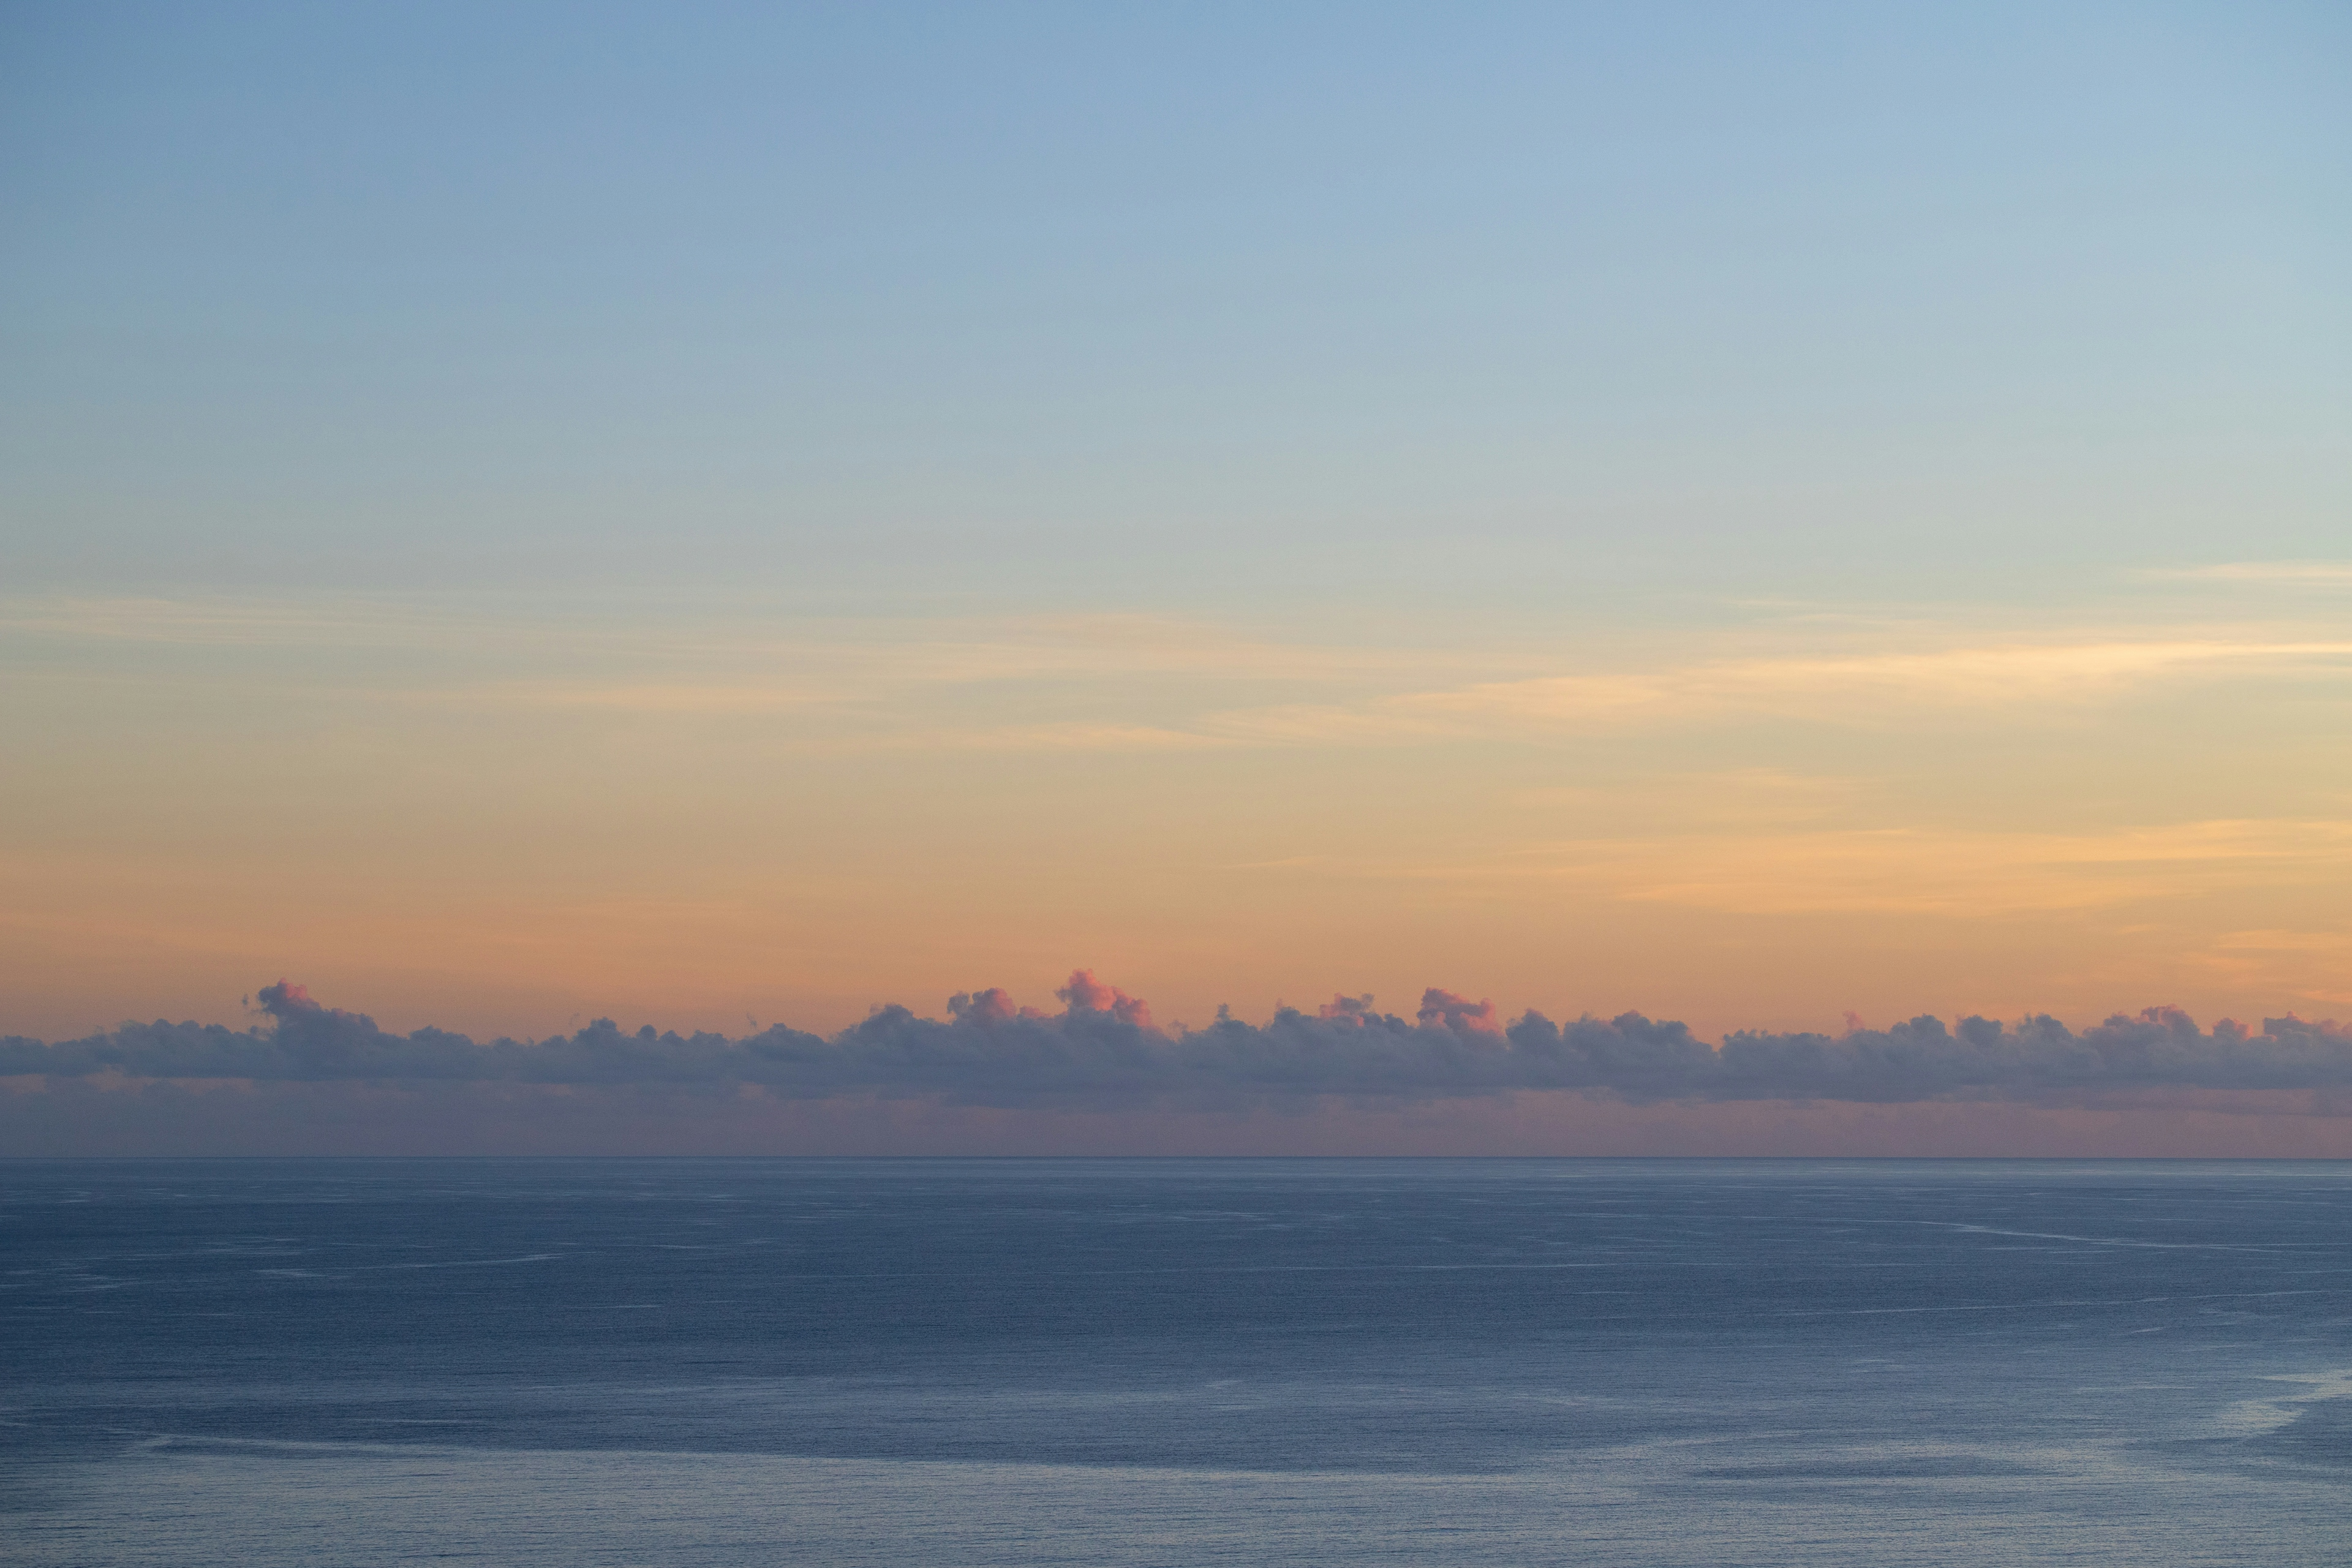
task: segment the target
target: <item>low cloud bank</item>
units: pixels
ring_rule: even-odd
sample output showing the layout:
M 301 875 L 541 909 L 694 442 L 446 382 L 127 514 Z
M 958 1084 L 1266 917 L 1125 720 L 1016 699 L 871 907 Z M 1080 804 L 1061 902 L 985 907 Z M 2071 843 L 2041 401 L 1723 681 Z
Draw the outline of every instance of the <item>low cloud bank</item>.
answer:
M 1633 1101 L 1824 1100 L 1889 1104 L 1939 1100 L 2071 1102 L 2104 1092 L 2169 1089 L 2271 1090 L 2352 1087 L 2352 1028 L 2288 1017 L 2265 1019 L 2258 1032 L 2226 1020 L 2205 1031 L 2175 1007 L 2152 1008 L 2078 1032 L 2046 1016 L 2005 1025 L 1973 1016 L 1950 1027 L 1933 1016 L 1842 1035 L 1738 1031 L 1712 1047 L 1678 1024 L 1630 1014 L 1558 1024 L 1533 1010 L 1506 1024 L 1492 1005 L 1432 988 L 1412 1018 L 1375 1011 L 1371 997 L 1339 997 L 1311 1014 L 1286 1007 L 1263 1025 L 1228 1017 L 1198 1030 L 1157 1028 L 1146 1005 L 1080 971 L 1060 993 L 1060 1013 L 1017 1007 L 999 989 L 956 995 L 943 1022 L 890 1005 L 829 1038 L 778 1026 L 743 1037 L 624 1030 L 608 1019 L 548 1040 L 478 1042 L 438 1028 L 391 1035 L 366 1016 L 323 1005 L 285 981 L 258 994 L 270 1024 L 244 1030 L 190 1023 L 130 1024 L 76 1041 L 0 1038 L 0 1076 L 278 1082 L 462 1082 L 649 1088 L 752 1085 L 779 1099 L 922 1098 L 990 1107 L 1250 1107 L 1335 1097 L 1423 1102 L 1529 1090 L 1580 1090 Z

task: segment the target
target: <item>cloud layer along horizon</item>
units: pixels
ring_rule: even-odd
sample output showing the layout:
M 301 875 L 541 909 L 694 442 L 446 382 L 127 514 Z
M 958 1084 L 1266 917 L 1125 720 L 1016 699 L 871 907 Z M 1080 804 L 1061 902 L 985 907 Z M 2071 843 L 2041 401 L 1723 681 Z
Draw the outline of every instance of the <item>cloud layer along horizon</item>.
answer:
M 1291 1108 L 1327 1098 L 1414 1104 L 1533 1091 L 1568 1091 L 1627 1102 L 1999 1100 L 2055 1106 L 2151 1090 L 2321 1090 L 2352 1087 L 2352 1027 L 2290 1016 L 2202 1028 L 2178 1008 L 2156 1006 L 2077 1031 L 2045 1015 L 2005 1024 L 1973 1016 L 1948 1026 L 1933 1016 L 1843 1034 L 1737 1030 L 1712 1046 L 1680 1024 L 1629 1014 L 1558 1023 L 1533 1010 L 1506 1023 L 1491 1004 L 1430 988 L 1412 1017 L 1376 1010 L 1371 997 L 1338 997 L 1311 1013 L 1286 1006 L 1262 1025 L 1222 1016 L 1207 1028 L 1156 1027 L 1147 1005 L 1079 970 L 1058 994 L 1060 1012 L 1016 1006 L 1002 989 L 956 994 L 943 1021 L 889 1005 L 829 1038 L 780 1026 L 740 1037 L 624 1028 L 605 1018 L 566 1037 L 486 1043 L 434 1027 L 397 1036 L 281 980 L 257 998 L 270 1022 L 246 1029 L 157 1020 L 50 1044 L 18 1037 L 0 1040 L 0 1078 L 64 1079 L 554 1086 L 750 1091 L 780 1100 L 928 1099 L 950 1105 L 1029 1109 L 1239 1110 Z

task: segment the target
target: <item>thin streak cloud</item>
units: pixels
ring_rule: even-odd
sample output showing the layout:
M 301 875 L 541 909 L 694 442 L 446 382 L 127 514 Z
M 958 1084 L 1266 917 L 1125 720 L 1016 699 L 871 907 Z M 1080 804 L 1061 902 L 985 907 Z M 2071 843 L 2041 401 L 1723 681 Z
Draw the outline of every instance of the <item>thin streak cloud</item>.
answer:
M 1526 874 L 1581 879 L 1601 884 L 1619 898 L 1723 912 L 1766 915 L 1838 911 L 1927 914 L 1967 919 L 2098 908 L 2211 890 L 2218 887 L 2322 882 L 2352 875 L 2352 822 L 2221 820 L 2078 834 L 1966 831 L 1906 828 L 1693 836 L 1675 840 L 1570 842 L 1533 852 Z
M 1843 723 L 1874 722 L 1921 708 L 2002 710 L 2084 702 L 2137 692 L 2162 682 L 2240 678 L 2352 677 L 2352 641 L 2204 639 L 1961 647 L 1930 652 L 1717 661 L 1675 669 L 1543 677 L 1397 696 L 1352 706 L 1298 706 L 1222 714 L 1208 723 L 1217 732 L 1289 742 L 1395 742 L 1551 731 L 1580 731 L 1757 715 Z
M 2202 581 L 2279 585 L 2352 588 L 2352 563 L 2325 561 L 2233 562 L 2190 568 L 2149 570 L 2145 575 L 2160 580 Z
M 1185 675 L 1240 681 L 1358 681 L 1444 671 L 1469 674 L 1528 668 L 1533 657 L 1456 647 L 1423 647 L 1274 640 L 1213 621 L 1141 613 L 1000 616 L 818 616 L 714 598 L 695 601 L 666 619 L 638 604 L 544 593 L 499 596 L 333 595 L 298 599 L 30 596 L 0 600 L 0 630 L 24 637 L 183 647 L 442 649 L 455 639 L 471 646 L 718 664 L 739 670 L 751 668 L 814 665 L 879 683 L 959 685 L 1089 675 Z M 514 692 L 570 701 L 564 683 L 544 682 Z

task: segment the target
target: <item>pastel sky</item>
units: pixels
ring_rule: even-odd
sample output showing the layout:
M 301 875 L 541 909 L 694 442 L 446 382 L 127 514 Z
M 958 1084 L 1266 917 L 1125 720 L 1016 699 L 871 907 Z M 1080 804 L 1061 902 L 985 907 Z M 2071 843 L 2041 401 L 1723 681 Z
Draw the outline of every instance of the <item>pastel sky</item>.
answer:
M 992 985 L 1041 1008 L 1082 967 L 1192 1026 L 1366 994 L 1408 1016 L 1429 986 L 1562 1019 L 1636 1011 L 1696 1030 L 1836 1031 L 1934 1015 L 2352 1018 L 2352 13 L 2330 5 L 1387 6 L 309 6 L 11 5 L 0 41 L 0 1034 L 62 1041 L 140 1017 L 249 1025 L 245 997 L 283 977 L 394 1029 L 542 1037 L 604 1016 L 683 1031 L 839 1030 L 888 1002 L 928 1015 Z

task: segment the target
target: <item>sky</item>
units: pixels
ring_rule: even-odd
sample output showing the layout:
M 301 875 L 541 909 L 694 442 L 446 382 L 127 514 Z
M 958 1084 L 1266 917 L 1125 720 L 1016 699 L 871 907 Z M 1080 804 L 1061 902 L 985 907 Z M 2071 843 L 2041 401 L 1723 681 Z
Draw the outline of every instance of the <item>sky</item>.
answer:
M 1073 970 L 1149 1003 L 1156 1042 L 1356 998 L 1441 1045 L 1460 1019 L 1417 1020 L 1437 991 L 1517 1017 L 1675 1020 L 1709 1045 L 1738 1032 L 1874 1039 L 1921 1015 L 2087 1029 L 2158 1006 L 2214 1023 L 2352 1018 L 2352 24 L 2328 5 L 962 7 L 25 5 L 0 17 L 0 1035 L 61 1043 L 156 1018 L 279 1032 L 260 988 L 289 980 L 389 1039 L 425 1027 L 536 1041 L 588 1028 L 831 1037 L 891 1005 L 944 1022 L 958 993 L 1069 1021 Z M 892 1079 L 870 1138 L 845 1103 L 794 1098 L 742 1146 L 1034 1147 L 1040 1139 L 1265 1149 L 1643 1144 L 1637 1122 L 1702 1146 L 1781 1112 L 1536 1079 L 1467 1099 L 1316 1079 L 1317 1105 L 962 1105 L 944 1081 Z M 2352 1151 L 2326 1070 L 2242 1082 L 2200 1067 L 2130 1093 L 2305 1095 L 2194 1131 L 2155 1108 L 2110 1138 L 2046 1082 L 1990 1109 L 1948 1103 L 2006 1079 L 1914 1084 L 1906 1109 L 1790 1111 L 1755 1146 L 1894 1152 L 1935 1117 L 1947 1148 Z M 209 1115 L 155 1104 L 94 1141 L 159 1148 Z M 530 1144 L 546 1107 L 506 1112 L 481 1147 Z M 625 1106 L 564 1146 L 653 1137 Z M 239 1148 L 323 1114 L 291 1105 Z

